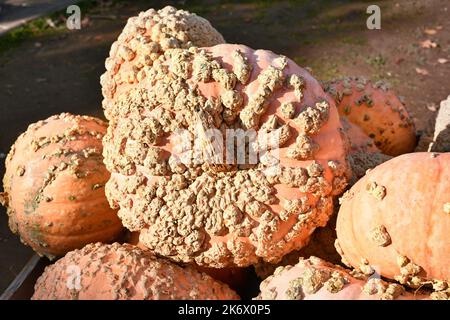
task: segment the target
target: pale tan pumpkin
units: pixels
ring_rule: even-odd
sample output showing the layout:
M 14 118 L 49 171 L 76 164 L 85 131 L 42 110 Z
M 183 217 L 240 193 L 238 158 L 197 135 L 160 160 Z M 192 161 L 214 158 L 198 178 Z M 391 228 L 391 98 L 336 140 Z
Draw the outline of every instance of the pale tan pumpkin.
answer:
M 109 56 L 105 62 L 106 71 L 100 78 L 104 98 L 103 102 L 106 118 L 110 118 L 109 109 L 111 104 L 121 92 L 125 92 L 147 77 L 147 74 L 158 57 L 170 48 L 188 48 L 192 46 L 211 46 L 225 42 L 222 36 L 206 19 L 184 10 L 178 10 L 171 6 L 167 6 L 159 10 L 150 9 L 134 17 L 129 18 L 126 25 L 116 41 L 112 44 Z
M 379 272 L 382 276 L 396 280 L 413 288 L 432 283 L 436 290 L 447 288 L 450 277 L 450 153 L 412 153 L 393 158 L 372 170 L 352 187 L 343 197 L 337 220 L 337 247 L 345 263 L 366 273 Z
M 6 159 L 6 170 L 3 182 L 4 186 L 3 201 L 7 208 L 11 230 L 19 235 L 22 241 L 32 247 L 35 251 L 48 257 L 61 256 L 71 250 L 80 248 L 91 242 L 114 240 L 122 232 L 122 226 L 115 210 L 111 209 L 105 196 L 104 187 L 110 176 L 103 163 L 102 150 L 102 138 L 106 131 L 106 123 L 96 118 L 66 114 L 61 114 L 30 125 L 26 132 L 19 136 Z

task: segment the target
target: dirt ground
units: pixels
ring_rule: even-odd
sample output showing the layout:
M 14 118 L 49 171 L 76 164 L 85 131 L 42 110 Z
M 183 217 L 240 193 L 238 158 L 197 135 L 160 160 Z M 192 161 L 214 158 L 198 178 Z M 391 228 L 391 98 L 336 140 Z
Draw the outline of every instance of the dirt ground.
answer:
M 109 48 L 122 29 L 128 17 L 151 7 L 159 8 L 167 4 L 193 11 L 207 18 L 224 36 L 228 43 L 244 43 L 254 48 L 262 48 L 286 55 L 302 66 L 310 66 L 318 79 L 326 80 L 345 75 L 365 76 L 374 79 L 384 79 L 391 83 L 398 94 L 404 97 L 408 108 L 414 117 L 418 131 L 424 129 L 434 117 L 441 101 L 450 94 L 450 4 L 448 0 L 398 1 L 375 1 L 381 8 L 382 20 L 381 30 L 367 30 L 366 25 L 366 7 L 374 1 L 298 1 L 125 1 L 91 8 L 83 16 L 83 27 L 80 31 L 54 30 L 46 27 L 24 41 L 16 41 L 10 46 L 0 41 L 0 119 L 0 177 L 4 172 L 4 158 L 17 136 L 27 128 L 28 124 L 61 112 L 92 115 L 102 117 L 99 77 L 104 71 L 104 61 L 108 54 Z M 0 208 L 0 293 L 4 290 L 33 253 L 8 230 L 6 212 Z

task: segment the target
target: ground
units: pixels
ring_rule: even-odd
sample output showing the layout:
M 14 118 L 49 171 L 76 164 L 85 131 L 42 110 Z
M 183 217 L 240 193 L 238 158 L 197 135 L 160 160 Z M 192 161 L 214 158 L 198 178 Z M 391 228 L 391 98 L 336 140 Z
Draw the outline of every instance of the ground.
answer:
M 291 0 L 287 1 L 102 1 L 101 5 L 83 5 L 82 10 L 83 25 L 81 30 L 71 31 L 65 29 L 61 13 L 51 15 L 51 19 L 40 19 L 0 38 L 0 177 L 4 172 L 4 158 L 17 136 L 27 128 L 28 124 L 61 112 L 92 115 L 102 117 L 99 77 L 104 72 L 104 61 L 108 54 L 109 48 L 120 32 L 128 17 L 135 15 L 140 11 L 152 7 L 159 8 L 167 4 L 193 11 L 207 18 L 224 36 L 229 43 L 242 43 L 254 48 L 268 49 L 288 56 L 302 66 L 310 66 L 318 79 L 326 80 L 345 75 L 364 76 L 373 79 L 384 79 L 391 83 L 396 92 L 404 97 L 408 109 L 413 115 L 418 131 L 423 130 L 434 118 L 440 101 L 450 95 L 450 22 L 449 18 L 450 4 L 447 0 L 401 1 L 330 1 L 321 0 L 309 1 Z M 9 231 L 5 211 L 1 208 L 0 216 L 0 292 L 2 292 L 32 254 L 31 250 L 21 244 L 16 236 Z M 366 26 L 366 7 L 374 2 L 381 7 L 381 30 L 368 30 Z

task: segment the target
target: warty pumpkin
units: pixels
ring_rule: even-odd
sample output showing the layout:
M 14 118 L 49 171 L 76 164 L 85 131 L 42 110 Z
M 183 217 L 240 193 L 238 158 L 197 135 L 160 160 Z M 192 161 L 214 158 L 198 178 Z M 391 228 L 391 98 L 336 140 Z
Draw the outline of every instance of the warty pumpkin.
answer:
M 82 249 L 72 251 L 52 265 L 48 266 L 36 282 L 33 300 L 181 300 L 220 300 L 239 299 L 238 295 L 227 286 L 190 267 L 181 267 L 162 258 L 157 258 L 150 253 L 129 244 L 105 244 L 97 243 L 88 245 Z
M 271 264 L 266 262 L 262 262 L 254 265 L 255 272 L 260 279 L 265 279 L 274 273 L 277 268 L 281 266 L 295 265 L 301 258 L 308 258 L 313 256 L 335 264 L 340 263 L 341 258 L 335 247 L 336 235 L 336 223 L 337 213 L 339 206 L 335 204 L 334 212 L 325 226 L 316 229 L 312 235 L 307 245 L 299 250 L 294 250 L 283 257 L 279 263 L 275 264 Z
M 403 284 L 416 288 L 428 284 L 432 285 L 437 292 L 448 288 L 450 276 L 450 153 L 411 153 L 394 158 L 376 167 L 354 185 L 343 197 L 337 220 L 337 248 L 342 257 L 344 263 L 367 274 L 376 272 L 387 278 L 396 280 Z
M 366 135 L 361 128 L 348 121 L 346 117 L 341 115 L 341 121 L 344 131 L 344 135 L 348 142 L 349 147 L 348 156 L 349 163 L 352 170 L 352 178 L 350 181 L 351 186 L 358 181 L 361 177 L 365 175 L 367 171 L 392 158 L 392 156 L 384 155 L 375 145 L 373 139 Z
M 158 254 L 185 263 L 194 262 L 202 266 L 221 268 L 234 266 L 245 267 L 263 260 L 275 263 L 291 251 L 303 247 L 316 227 L 324 226 L 333 210 L 333 197 L 341 193 L 346 186 L 349 172 L 338 113 L 333 103 L 328 103 L 320 85 L 309 73 L 285 57 L 263 50 L 254 50 L 246 46 L 224 44 L 208 48 L 168 49 L 153 65 L 148 77 L 118 99 L 109 110 L 111 121 L 104 142 L 105 162 L 112 175 L 107 185 L 107 196 L 127 228 L 132 231 L 141 231 L 140 239 L 143 244 Z M 178 149 L 177 131 L 188 131 L 188 143 L 198 143 L 207 150 L 212 143 L 202 134 L 210 129 L 251 131 L 280 137 L 278 143 L 270 146 L 264 156 L 279 159 L 275 167 L 260 156 L 255 163 L 238 163 L 234 157 L 230 163 L 196 162 L 182 161 L 182 155 L 193 155 Z
M 238 292 L 238 293 L 242 292 L 247 291 L 246 284 L 251 281 L 253 281 L 250 268 L 211 268 L 199 266 L 195 263 L 191 263 L 190 266 L 201 272 L 205 273 L 210 276 L 214 279 L 222 282 L 228 285 L 232 289 Z M 139 241 L 140 232 L 130 232 L 128 238 L 126 242 L 130 244 L 134 245 L 145 251 L 149 249 Z
M 110 119 L 109 106 L 121 92 L 125 92 L 131 87 L 145 79 L 155 60 L 169 48 L 188 48 L 192 46 L 211 46 L 225 42 L 222 36 L 206 19 L 184 10 L 178 10 L 171 6 L 167 6 L 159 10 L 150 9 L 134 17 L 129 18 L 126 25 L 116 41 L 112 44 L 109 56 L 105 62 L 106 71 L 100 78 L 104 98 L 103 103 L 106 118 Z
M 50 258 L 63 255 L 70 250 L 83 247 L 87 243 L 101 241 L 108 242 L 114 240 L 121 232 L 123 228 L 115 210 L 111 209 L 105 196 L 105 185 L 110 176 L 103 163 L 102 150 L 102 139 L 107 127 L 106 123 L 93 117 L 79 116 L 63 113 L 38 122 L 29 126 L 26 132 L 20 135 L 12 147 L 5 164 L 6 170 L 3 181 L 5 192 L 1 194 L 2 202 L 6 205 L 11 230 L 19 235 L 24 243 L 28 244 L 37 252 Z
M 274 274 L 265 279 L 260 285 L 261 292 L 256 298 L 256 300 L 418 300 L 429 299 L 429 294 L 407 292 L 403 286 L 399 284 L 386 282 L 378 278 L 369 278 L 361 274 L 347 270 L 339 266 L 334 265 L 316 257 L 311 257 L 308 259 L 300 259 L 298 263 L 294 265 L 282 266 L 277 268 Z
M 416 144 L 416 134 L 414 124 L 405 107 L 401 101 L 389 87 L 384 82 L 378 82 L 374 83 L 362 77 L 348 77 L 341 79 L 331 81 L 324 84 L 324 90 L 331 95 L 334 99 L 340 115 L 346 117 L 349 121 L 362 129 L 369 137 L 373 139 L 376 147 L 383 153 L 387 155 L 395 156 L 413 151 Z

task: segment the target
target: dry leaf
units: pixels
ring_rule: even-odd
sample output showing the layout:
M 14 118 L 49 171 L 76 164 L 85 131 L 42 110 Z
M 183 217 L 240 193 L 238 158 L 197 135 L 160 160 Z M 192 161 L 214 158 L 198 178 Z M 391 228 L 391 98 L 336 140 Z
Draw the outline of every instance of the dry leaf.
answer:
M 428 105 L 426 106 L 429 111 L 435 112 L 437 111 L 437 107 L 435 103 L 428 103 L 430 104 L 426 104 Z
M 429 35 L 433 35 L 437 33 L 438 32 L 434 29 L 425 29 L 424 32 Z
M 56 28 L 56 24 L 55 23 L 52 19 L 48 18 L 45 20 L 48 26 L 52 28 Z
M 438 61 L 440 64 L 444 64 L 448 62 L 448 60 L 444 58 L 439 58 Z
M 422 48 L 435 48 L 437 47 L 437 43 L 428 39 L 427 40 L 420 42 Z
M 429 73 L 426 69 L 420 68 L 415 68 L 415 70 L 418 74 L 423 75 L 429 75 Z

